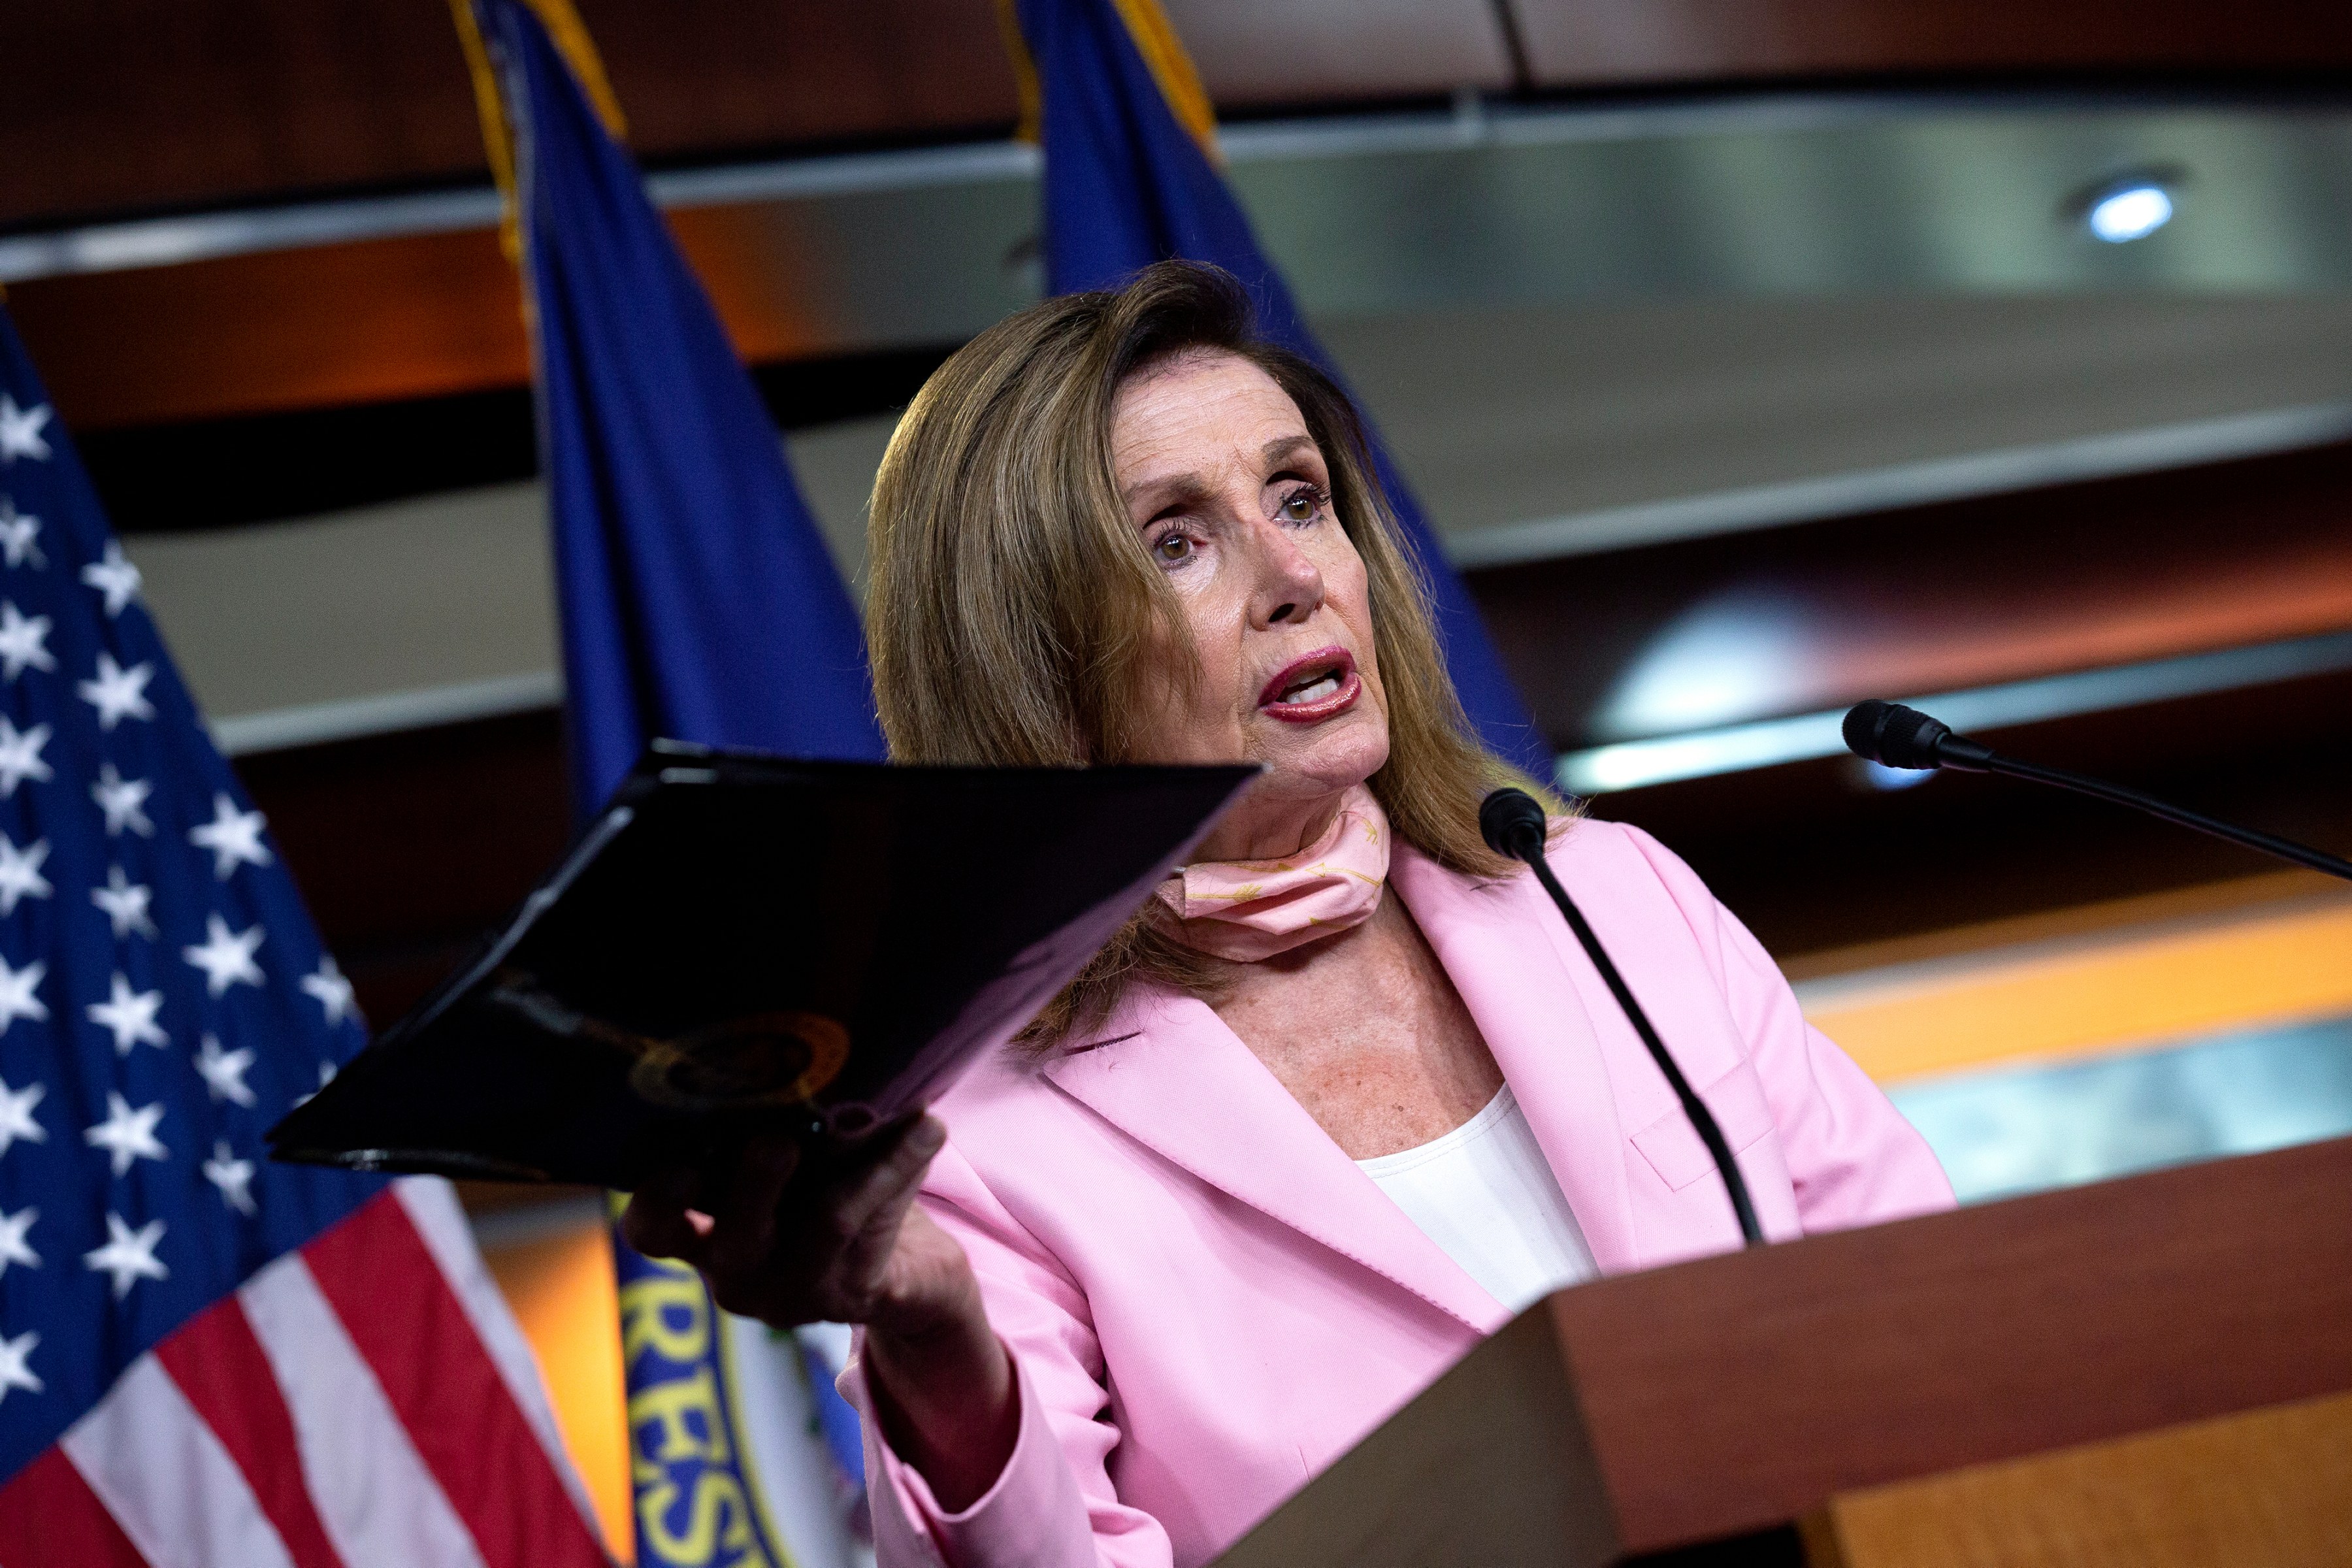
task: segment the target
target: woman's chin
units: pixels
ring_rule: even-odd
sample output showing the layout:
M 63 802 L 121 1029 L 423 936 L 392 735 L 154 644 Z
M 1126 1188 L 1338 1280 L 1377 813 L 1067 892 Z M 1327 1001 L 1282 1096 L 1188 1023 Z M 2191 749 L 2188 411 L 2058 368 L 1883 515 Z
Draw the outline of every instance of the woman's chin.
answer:
M 1267 769 L 1254 792 L 1262 797 L 1286 796 L 1302 798 L 1341 791 L 1366 781 L 1388 761 L 1389 746 L 1385 724 L 1373 715 L 1351 715 L 1303 732 L 1285 724 L 1279 733 L 1260 736 L 1250 759 Z

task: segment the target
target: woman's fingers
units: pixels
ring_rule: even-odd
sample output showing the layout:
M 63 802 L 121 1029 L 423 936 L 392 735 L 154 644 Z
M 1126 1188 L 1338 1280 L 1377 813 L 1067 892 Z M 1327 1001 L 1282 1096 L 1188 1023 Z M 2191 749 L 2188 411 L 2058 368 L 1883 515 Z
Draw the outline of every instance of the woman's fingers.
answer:
M 723 1192 L 713 1194 L 691 1172 L 666 1173 L 645 1183 L 624 1217 L 624 1236 L 643 1252 L 683 1259 L 702 1272 L 723 1308 L 776 1321 L 861 1318 L 883 1284 L 899 1230 L 931 1160 L 945 1142 L 945 1129 L 936 1119 L 921 1116 L 843 1153 L 838 1162 L 812 1163 L 794 1142 L 763 1140 L 747 1146 L 735 1161 Z
M 865 1234 L 883 1212 L 903 1195 L 910 1195 L 946 1140 L 945 1127 L 936 1119 L 926 1114 L 897 1135 L 897 1142 L 872 1165 L 845 1182 L 830 1197 L 833 1233 L 845 1245 Z
M 788 1140 L 761 1138 L 753 1140 L 742 1151 L 728 1187 L 718 1205 L 707 1266 L 715 1270 L 735 1271 L 758 1268 L 765 1264 L 775 1237 L 777 1214 L 786 1186 L 800 1163 L 800 1147 Z
M 633 1247 L 648 1257 L 680 1258 L 698 1266 L 704 1245 L 702 1230 L 692 1223 L 688 1205 L 697 1182 L 691 1172 L 669 1172 L 646 1180 L 633 1196 L 623 1220 L 623 1234 Z
M 883 1292 L 892 1259 L 900 1247 L 905 1227 L 919 1193 L 922 1169 L 919 1166 L 908 1179 L 898 1184 L 869 1215 L 851 1240 L 842 1260 L 839 1274 L 844 1290 L 859 1302 L 873 1302 Z

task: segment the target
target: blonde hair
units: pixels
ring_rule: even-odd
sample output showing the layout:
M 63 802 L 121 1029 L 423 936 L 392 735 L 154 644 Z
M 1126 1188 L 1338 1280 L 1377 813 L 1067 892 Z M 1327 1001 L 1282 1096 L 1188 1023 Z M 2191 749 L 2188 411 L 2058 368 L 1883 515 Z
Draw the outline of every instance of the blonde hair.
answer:
M 1337 384 L 1307 360 L 1255 338 L 1247 295 L 1230 273 L 1199 263 L 1166 262 L 1143 269 L 1122 289 L 1057 297 L 997 323 L 951 357 L 928 380 L 899 423 L 880 467 L 871 503 L 867 631 L 879 715 L 894 760 L 924 763 L 1082 766 L 1135 756 L 1139 690 L 1169 672 L 1150 663 L 1155 631 L 1188 649 L 1183 616 L 1121 502 L 1110 458 L 1114 399 L 1129 377 L 1190 351 L 1229 353 L 1260 366 L 1292 398 L 1330 469 L 1333 509 L 1363 562 L 1390 727 L 1390 758 L 1369 782 L 1397 836 L 1455 871 L 1501 876 L 1513 865 L 1486 847 L 1476 823 L 1480 800 L 1499 783 L 1530 784 L 1476 744 L 1444 664 L 1424 579 L 1371 475 L 1359 417 Z M 1143 978 L 1206 994 L 1214 987 L 1211 965 L 1139 915 L 1031 1026 L 1027 1039 L 1045 1047 L 1099 1024 L 1128 983 Z

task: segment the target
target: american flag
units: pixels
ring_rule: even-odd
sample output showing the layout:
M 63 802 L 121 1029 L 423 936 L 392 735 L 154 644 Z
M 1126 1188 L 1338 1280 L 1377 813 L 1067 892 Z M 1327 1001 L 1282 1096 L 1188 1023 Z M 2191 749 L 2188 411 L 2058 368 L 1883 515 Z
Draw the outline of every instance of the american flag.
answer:
M 0 1565 L 162 1564 L 227 1568 L 591 1564 L 607 1562 L 524 1342 L 488 1279 L 448 1186 L 269 1164 L 262 1133 L 365 1043 L 351 987 L 323 948 L 256 811 L 211 742 L 138 596 L 139 584 L 5 313 L 0 311 Z

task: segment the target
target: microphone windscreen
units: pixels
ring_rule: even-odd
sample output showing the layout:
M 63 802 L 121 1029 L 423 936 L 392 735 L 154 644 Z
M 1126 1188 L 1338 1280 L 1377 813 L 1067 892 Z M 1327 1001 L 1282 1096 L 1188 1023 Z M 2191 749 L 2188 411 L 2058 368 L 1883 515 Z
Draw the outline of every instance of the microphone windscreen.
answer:
M 1937 745 L 1951 731 L 1932 717 L 1903 705 L 1871 699 L 1853 707 L 1845 717 L 1841 731 L 1849 751 L 1867 761 L 1899 769 L 1933 770 L 1943 765 Z
M 1483 838 L 1492 851 L 1527 861 L 1542 854 L 1549 831 L 1544 807 L 1525 791 L 1506 786 L 1490 793 L 1482 803 L 1479 817 Z

